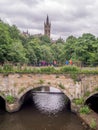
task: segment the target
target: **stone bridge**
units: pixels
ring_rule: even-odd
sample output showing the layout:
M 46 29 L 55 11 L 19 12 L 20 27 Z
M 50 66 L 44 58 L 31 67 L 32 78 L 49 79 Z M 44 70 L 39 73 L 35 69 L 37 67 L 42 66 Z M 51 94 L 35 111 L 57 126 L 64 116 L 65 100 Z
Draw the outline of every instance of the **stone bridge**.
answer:
M 85 97 L 85 101 L 89 96 L 91 96 L 96 93 L 97 93 L 98 89 L 98 75 L 87 75 L 83 74 L 79 75 L 61 74 L 56 75 L 58 74 L 10 74 L 8 75 L 0 74 L 0 97 L 1 97 L 5 100 L 6 110 L 9 112 L 13 112 L 19 110 L 19 108 L 20 108 L 24 98 L 27 92 L 29 92 L 29 91 L 42 86 L 45 87 L 50 87 L 58 88 L 62 92 L 69 98 L 72 103 L 73 99 L 84 97 Z M 7 100 L 7 98 L 9 95 L 15 99 L 16 100 L 12 103 L 9 103 Z M 89 95 L 86 94 L 90 93 L 89 94 Z

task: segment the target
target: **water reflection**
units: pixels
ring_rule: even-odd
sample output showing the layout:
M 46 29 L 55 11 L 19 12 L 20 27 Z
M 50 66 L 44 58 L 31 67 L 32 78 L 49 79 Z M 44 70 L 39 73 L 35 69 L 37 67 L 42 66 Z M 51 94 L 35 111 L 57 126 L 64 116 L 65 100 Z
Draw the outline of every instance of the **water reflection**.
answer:
M 62 111 L 62 110 L 65 106 L 66 101 L 65 98 L 64 94 L 45 94 L 39 93 L 41 94 L 37 93 L 39 94 L 33 94 L 33 96 L 34 102 L 36 106 L 41 112 L 46 113 L 53 113 L 54 114 L 58 112 L 58 111 Z

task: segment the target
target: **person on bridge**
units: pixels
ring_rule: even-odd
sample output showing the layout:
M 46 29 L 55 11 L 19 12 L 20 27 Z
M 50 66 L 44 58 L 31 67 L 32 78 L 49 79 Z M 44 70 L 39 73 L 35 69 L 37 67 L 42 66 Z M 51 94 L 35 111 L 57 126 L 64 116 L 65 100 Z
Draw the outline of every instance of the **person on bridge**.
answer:
M 65 63 L 67 66 L 69 63 L 69 61 L 67 59 Z
M 69 61 L 70 65 L 74 64 L 73 63 L 72 60 Z

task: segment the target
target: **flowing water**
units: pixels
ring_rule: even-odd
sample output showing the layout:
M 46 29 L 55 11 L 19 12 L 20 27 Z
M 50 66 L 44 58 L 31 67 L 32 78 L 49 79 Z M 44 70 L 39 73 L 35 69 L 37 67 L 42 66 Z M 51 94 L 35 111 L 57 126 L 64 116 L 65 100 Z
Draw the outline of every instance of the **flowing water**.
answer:
M 22 106 L 21 110 L 15 113 L 10 114 L 6 112 L 4 112 L 0 113 L 0 130 L 84 130 L 86 129 L 82 126 L 80 121 L 78 117 L 74 114 L 70 112 L 67 108 L 68 108 L 67 103 L 68 103 L 68 99 L 64 94 L 60 93 L 56 94 L 42 93 L 31 93 L 32 96 L 30 96 L 30 103 L 28 102 Z

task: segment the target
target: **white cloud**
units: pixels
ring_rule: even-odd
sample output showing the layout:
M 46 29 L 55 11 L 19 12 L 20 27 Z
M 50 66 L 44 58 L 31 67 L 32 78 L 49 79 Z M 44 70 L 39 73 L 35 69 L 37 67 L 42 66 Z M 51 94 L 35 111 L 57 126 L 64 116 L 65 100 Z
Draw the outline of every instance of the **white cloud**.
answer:
M 97 15 L 98 9 L 98 1 L 96 0 L 19 0 L 15 1 L 11 0 L 4 0 L 0 1 L 0 15 L 1 19 L 2 19 L 10 24 L 15 24 L 22 30 L 26 30 L 26 29 L 30 30 L 31 33 L 42 33 L 44 32 L 43 28 L 43 24 L 48 13 L 52 26 L 52 38 L 59 38 L 60 36 L 64 38 L 68 37 L 68 36 L 73 34 L 73 35 L 77 36 L 87 32 L 92 33 L 97 36 L 98 32 L 98 26 L 97 28 L 98 19 Z

